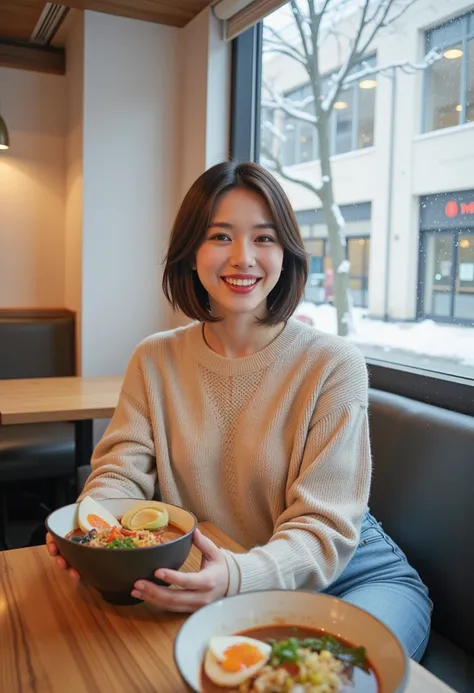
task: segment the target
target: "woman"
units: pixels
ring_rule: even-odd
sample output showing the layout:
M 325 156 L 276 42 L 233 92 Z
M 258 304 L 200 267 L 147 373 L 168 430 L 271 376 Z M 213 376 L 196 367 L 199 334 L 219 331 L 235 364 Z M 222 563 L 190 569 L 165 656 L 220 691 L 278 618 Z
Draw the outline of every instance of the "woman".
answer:
M 120 496 L 151 499 L 157 493 L 163 500 L 192 510 L 199 519 L 213 522 L 249 551 L 243 555 L 221 550 L 197 531 L 194 542 L 204 555 L 200 572 L 193 574 L 159 569 L 156 576 L 184 588 L 172 591 L 145 581 L 137 581 L 132 595 L 169 610 L 190 612 L 220 597 L 256 589 L 310 589 L 341 597 L 373 613 L 392 628 L 413 658 L 420 660 L 428 639 L 431 609 L 427 591 L 399 548 L 387 537 L 367 510 L 371 475 L 371 464 L 367 413 L 368 395 L 367 372 L 362 354 L 348 341 L 313 329 L 291 317 L 302 296 L 307 277 L 306 255 L 292 207 L 278 182 L 260 165 L 228 162 L 215 166 L 199 177 L 186 196 L 173 226 L 162 286 L 171 305 L 194 320 L 191 325 L 144 339 L 131 358 L 115 415 L 92 457 L 92 472 L 82 493 L 97 499 Z M 50 554 L 58 553 L 48 537 Z

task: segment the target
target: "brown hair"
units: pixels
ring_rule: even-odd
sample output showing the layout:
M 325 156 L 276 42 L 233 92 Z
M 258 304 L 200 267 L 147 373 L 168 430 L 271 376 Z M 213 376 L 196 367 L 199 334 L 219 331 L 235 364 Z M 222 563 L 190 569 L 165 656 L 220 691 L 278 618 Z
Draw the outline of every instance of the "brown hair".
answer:
M 288 319 L 294 312 L 302 296 L 308 275 L 307 256 L 299 231 L 297 220 L 287 196 L 280 184 L 267 170 L 255 163 L 238 163 L 230 161 L 218 164 L 205 171 L 194 183 L 186 195 L 178 212 L 171 234 L 162 283 L 164 293 L 174 310 L 179 309 L 190 318 L 205 322 L 215 322 L 220 319 L 211 314 L 208 295 L 193 268 L 197 252 L 204 238 L 219 196 L 237 187 L 250 189 L 260 194 L 266 202 L 270 210 L 278 239 L 284 250 L 283 271 L 278 282 L 267 297 L 268 314 L 261 324 L 275 325 Z

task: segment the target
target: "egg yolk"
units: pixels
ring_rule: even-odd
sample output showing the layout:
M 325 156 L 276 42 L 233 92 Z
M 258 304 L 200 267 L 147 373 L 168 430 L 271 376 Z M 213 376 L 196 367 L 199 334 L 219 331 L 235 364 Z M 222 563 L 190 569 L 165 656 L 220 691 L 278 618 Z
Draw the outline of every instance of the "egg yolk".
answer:
M 87 517 L 87 521 L 91 527 L 98 529 L 105 529 L 110 527 L 110 524 L 108 523 L 102 518 L 98 515 L 94 514 L 88 514 Z
M 247 643 L 240 643 L 227 648 L 224 652 L 224 658 L 221 664 L 222 668 L 229 672 L 237 672 L 255 665 L 263 659 L 263 655 L 258 648 Z

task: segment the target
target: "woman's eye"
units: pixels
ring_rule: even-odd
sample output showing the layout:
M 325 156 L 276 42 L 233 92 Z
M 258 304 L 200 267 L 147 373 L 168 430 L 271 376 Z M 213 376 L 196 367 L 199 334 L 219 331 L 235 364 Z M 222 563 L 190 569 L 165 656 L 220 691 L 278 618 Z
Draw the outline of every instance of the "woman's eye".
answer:
M 260 243 L 273 243 L 276 241 L 275 240 L 272 236 L 268 235 L 261 235 L 255 240 Z
M 226 234 L 222 233 L 218 233 L 211 236 L 208 240 L 217 241 L 229 241 L 230 239 L 230 237 Z

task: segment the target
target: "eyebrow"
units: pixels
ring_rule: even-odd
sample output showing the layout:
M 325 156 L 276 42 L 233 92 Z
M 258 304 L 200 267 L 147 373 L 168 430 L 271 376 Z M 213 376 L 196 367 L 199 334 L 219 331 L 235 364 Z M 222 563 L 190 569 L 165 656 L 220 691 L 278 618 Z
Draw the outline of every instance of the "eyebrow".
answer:
M 213 222 L 209 224 L 208 228 L 215 228 L 232 229 L 235 227 L 231 223 L 225 222 Z M 253 226 L 252 228 L 257 229 L 271 229 L 276 231 L 275 225 L 271 222 L 263 222 Z

